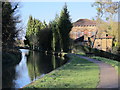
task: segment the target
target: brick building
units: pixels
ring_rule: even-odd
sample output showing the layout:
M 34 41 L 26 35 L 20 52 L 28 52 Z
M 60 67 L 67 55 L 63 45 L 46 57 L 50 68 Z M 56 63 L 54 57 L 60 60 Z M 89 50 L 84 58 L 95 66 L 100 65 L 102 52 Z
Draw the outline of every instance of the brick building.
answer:
M 100 50 L 111 52 L 112 50 L 112 45 L 113 39 L 110 35 L 108 38 L 108 36 L 104 38 L 97 38 L 95 39 L 94 48 L 96 48 Z
M 93 44 L 94 44 L 93 47 L 94 48 L 96 48 L 102 50 L 107 51 L 112 49 L 112 37 L 107 35 L 104 31 L 103 34 L 101 37 L 98 38 L 97 35 L 95 39 L 95 37 L 97 30 L 96 21 L 91 20 L 87 19 L 79 19 L 79 20 L 73 23 L 73 27 L 70 33 L 70 38 L 74 40 L 74 41 L 79 43 L 80 44 L 85 44 L 83 45 L 88 44 L 90 47 L 92 43 Z M 81 41 L 82 40 L 84 41 Z M 94 40 L 94 43 L 93 42 Z
M 91 37 L 94 35 L 95 35 L 96 31 L 96 22 L 92 20 L 84 19 L 79 19 L 79 20 L 74 23 L 73 22 L 73 27 L 70 33 L 70 37 L 74 40 L 82 36 Z

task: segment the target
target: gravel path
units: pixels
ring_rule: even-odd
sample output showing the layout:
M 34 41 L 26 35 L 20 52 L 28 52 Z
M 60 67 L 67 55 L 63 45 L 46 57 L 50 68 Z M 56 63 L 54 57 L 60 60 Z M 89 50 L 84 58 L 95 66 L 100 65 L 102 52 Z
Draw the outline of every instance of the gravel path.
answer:
M 83 58 L 95 63 L 98 64 L 98 65 L 100 69 L 100 81 L 97 87 L 98 88 L 118 88 L 118 75 L 115 69 L 114 70 L 114 66 L 113 68 L 112 66 L 101 61 L 95 60 L 96 59 L 91 59 L 91 58 L 79 55 L 76 56 L 80 56 L 78 57 Z

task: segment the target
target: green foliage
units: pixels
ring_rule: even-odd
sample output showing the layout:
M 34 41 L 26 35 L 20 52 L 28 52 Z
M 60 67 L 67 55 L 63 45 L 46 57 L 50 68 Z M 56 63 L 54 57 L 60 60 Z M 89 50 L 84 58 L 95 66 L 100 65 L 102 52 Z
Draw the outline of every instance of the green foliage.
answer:
M 57 15 L 55 19 L 55 20 L 50 23 L 51 24 L 52 36 L 52 45 L 51 43 L 52 49 L 53 51 L 60 52 L 61 50 L 62 43 L 61 42 L 61 36 L 59 31 L 58 24 L 59 17 Z
M 45 50 L 46 52 L 46 50 L 49 51 L 50 51 L 52 47 L 51 46 L 52 36 L 52 32 L 50 28 L 45 28 L 41 30 L 40 30 L 37 37 L 38 37 L 38 40 L 39 44 L 38 44 L 41 50 Z
M 29 41 L 30 39 L 31 41 L 30 44 L 32 45 L 36 43 L 33 41 L 37 41 L 35 40 L 31 40 L 31 39 L 37 38 L 36 37 L 39 30 L 40 30 L 41 22 L 36 19 L 33 19 L 32 16 L 30 16 L 28 22 L 27 26 L 27 30 L 26 35 L 28 39 L 29 37 Z
M 40 21 L 36 19 L 32 19 L 34 18 L 31 16 L 29 16 L 29 18 L 27 26 L 26 36 L 29 42 L 30 46 L 34 49 L 36 48 L 34 47 L 39 47 L 40 41 L 41 38 L 45 36 L 43 36 L 45 34 L 41 33 L 44 34 L 42 35 L 39 33 L 43 30 L 47 27 L 46 21 L 45 23 L 45 20 L 43 24 L 41 21 Z M 44 39 L 46 39 L 45 37 Z
M 29 16 L 29 18 L 27 26 L 26 36 L 29 37 L 30 37 L 30 35 L 32 34 L 32 30 L 31 27 L 32 29 L 32 24 L 33 20 L 32 16 Z
M 52 21 L 52 23 L 51 21 L 49 25 L 52 31 L 52 44 L 51 44 L 53 51 L 60 52 L 65 51 L 63 52 L 68 52 L 70 48 L 70 43 L 69 32 L 71 31 L 72 25 L 69 14 L 66 3 L 65 6 L 64 6 L 62 11 L 61 12 L 60 16 L 56 15 L 55 20 Z
M 57 14 L 54 20 L 47 25 L 45 21 L 43 23 L 36 19 L 33 19 L 32 16 L 29 17 L 27 29 L 26 36 L 28 38 L 30 46 L 33 47 L 34 50 L 36 46 L 41 48 L 43 50 L 52 50 L 58 52 L 65 51 L 63 52 L 68 52 L 70 48 L 70 42 L 69 33 L 72 27 L 72 24 L 70 18 L 69 13 L 67 9 L 67 5 L 66 4 L 61 12 L 60 18 Z
M 16 36 L 17 38 L 18 32 L 20 30 L 17 30 L 16 25 L 16 24 L 20 22 L 19 17 L 20 16 L 15 15 L 16 13 L 16 11 L 18 7 L 18 3 L 8 2 L 2 2 L 2 43 L 3 47 L 6 46 L 13 47 L 14 45 L 15 40 L 14 40 Z M 14 3 L 14 7 L 13 5 Z
M 56 50 L 55 45 L 56 47 L 56 42 L 57 38 L 56 35 L 57 37 L 57 32 L 56 34 L 57 28 L 56 29 L 57 25 L 55 21 L 54 21 L 52 22 L 51 23 L 52 36 L 52 41 L 51 45 L 54 52 Z
M 96 88 L 99 80 L 99 69 L 97 65 L 87 60 L 79 58 L 79 57 L 71 55 L 66 55 L 70 57 L 71 62 L 68 63 L 59 68 L 60 69 L 55 70 L 48 74 L 43 77 L 44 78 L 39 79 L 36 81 L 26 86 L 25 88 Z
M 58 22 L 58 26 L 61 37 L 62 45 L 62 49 L 64 52 L 68 52 L 70 48 L 70 43 L 69 32 L 71 31 L 72 25 L 71 21 L 67 7 L 66 3 L 65 6 L 64 6 L 62 11 L 61 12 Z

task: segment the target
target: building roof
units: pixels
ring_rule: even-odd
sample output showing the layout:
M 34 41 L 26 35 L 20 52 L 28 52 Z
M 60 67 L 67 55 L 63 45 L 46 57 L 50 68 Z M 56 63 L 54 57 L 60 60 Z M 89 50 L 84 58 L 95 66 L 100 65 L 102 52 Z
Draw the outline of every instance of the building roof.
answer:
M 93 25 L 91 26 L 96 25 L 96 21 L 91 20 L 87 19 L 80 19 L 73 23 L 73 26 L 90 26 Z

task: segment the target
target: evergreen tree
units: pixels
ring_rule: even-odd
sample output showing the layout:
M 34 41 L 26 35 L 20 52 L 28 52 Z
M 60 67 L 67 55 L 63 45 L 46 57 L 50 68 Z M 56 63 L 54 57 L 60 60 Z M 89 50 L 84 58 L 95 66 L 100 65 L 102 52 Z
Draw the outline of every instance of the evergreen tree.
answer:
M 39 38 L 38 37 L 38 33 L 42 27 L 43 27 L 41 22 L 39 20 L 35 19 L 34 20 L 32 16 L 29 16 L 29 18 L 27 26 L 26 36 L 29 42 L 30 45 L 34 50 L 37 45 L 38 48 L 39 44 L 38 40 Z
M 57 14 L 54 21 L 53 19 L 53 21 L 49 24 L 51 24 L 50 27 L 52 31 L 52 45 L 51 43 L 53 51 L 60 52 L 61 50 L 61 40 L 60 42 L 61 39 L 59 30 L 58 25 L 59 16 Z
M 33 44 L 32 43 L 32 35 L 34 34 L 33 25 L 34 21 L 33 23 L 33 17 L 31 16 L 29 16 L 29 19 L 27 25 L 26 36 L 29 42 L 31 48 Z
M 42 23 L 38 20 L 37 19 L 33 19 L 32 16 L 29 17 L 27 30 L 26 35 L 29 40 L 31 46 L 36 46 L 36 45 L 40 47 L 43 50 L 51 50 L 51 47 L 53 51 L 60 52 L 62 51 L 67 52 L 69 51 L 70 43 L 69 33 L 72 27 L 72 24 L 70 18 L 69 13 L 67 9 L 67 6 L 66 3 L 62 11 L 61 10 L 61 14 L 59 18 L 58 15 L 56 16 L 55 20 L 54 20 L 47 25 L 45 21 Z
M 9 46 L 10 47 L 14 46 L 15 38 L 16 36 L 17 38 L 18 32 L 16 26 L 16 24 L 20 22 L 19 17 L 20 16 L 15 16 L 16 11 L 18 7 L 18 3 L 14 3 L 14 6 L 12 6 L 12 2 L 2 2 L 2 42 L 3 48 L 5 46 Z
M 58 26 L 61 37 L 62 46 L 61 46 L 63 51 L 66 52 L 68 52 L 70 48 L 68 47 L 70 47 L 70 43 L 69 32 L 71 31 L 72 25 L 69 13 L 67 7 L 66 3 L 65 6 L 64 6 L 62 11 L 61 12 L 60 17 L 58 22 Z
M 52 32 L 48 29 L 50 28 L 46 28 L 48 27 L 45 21 L 43 23 L 39 20 L 37 19 L 33 19 L 32 15 L 31 17 L 30 15 L 29 18 L 27 26 L 26 36 L 29 42 L 31 48 L 33 49 L 37 48 L 38 50 L 38 48 L 44 50 L 51 49 L 51 45 L 48 44 L 51 44 L 51 35 L 50 37 L 51 33 Z
M 29 19 L 27 24 L 26 37 L 29 38 L 30 38 L 31 34 L 33 33 L 32 28 L 33 20 L 32 16 L 29 16 Z
M 45 29 L 41 29 L 38 34 L 38 38 L 40 38 L 38 40 L 39 44 L 39 48 L 40 50 L 49 51 L 51 50 L 51 45 L 52 33 L 50 28 L 43 28 Z

